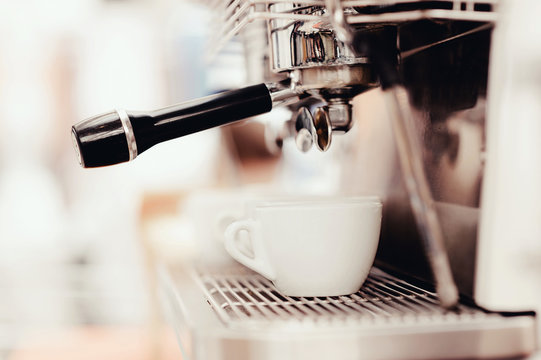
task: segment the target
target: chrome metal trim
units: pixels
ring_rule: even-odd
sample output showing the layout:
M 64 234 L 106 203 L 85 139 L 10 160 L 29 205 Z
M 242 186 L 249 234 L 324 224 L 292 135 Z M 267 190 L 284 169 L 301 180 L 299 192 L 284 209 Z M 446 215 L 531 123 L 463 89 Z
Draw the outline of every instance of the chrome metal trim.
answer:
M 286 87 L 276 83 L 265 83 L 270 95 L 272 103 L 273 108 L 280 106 L 285 106 L 298 101 L 299 99 L 299 92 L 294 87 Z
M 336 34 L 337 38 L 341 41 L 347 46 L 351 46 L 353 39 L 353 33 L 351 28 L 347 22 L 345 14 L 341 4 L 341 0 L 325 0 L 326 10 L 327 8 L 327 14 Z
M 315 142 L 316 146 L 320 151 L 324 152 L 328 150 L 331 144 L 332 140 L 333 129 L 328 106 L 327 106 L 317 108 L 313 118 L 315 131 L 314 134 Z
M 327 112 L 332 128 L 332 130 L 335 134 L 340 133 L 345 133 L 349 131 L 353 125 L 352 110 L 352 106 L 349 101 L 349 99 L 338 98 L 334 98 L 329 100 L 327 106 L 323 109 Z
M 380 86 L 378 80 L 373 71 L 372 67 L 366 64 L 359 64 L 350 66 L 349 65 L 337 66 L 324 66 L 301 69 L 297 69 L 291 72 L 290 77 L 293 85 L 297 92 L 308 91 L 316 89 L 331 89 L 342 88 L 350 86 L 361 85 L 367 88 Z
M 316 130 L 314 127 L 314 119 L 310 111 L 307 107 L 301 107 L 297 112 L 294 118 L 296 134 L 295 135 L 295 142 L 298 149 L 303 152 L 307 152 L 312 146 L 316 140 Z
M 138 154 L 137 145 L 132 125 L 129 117 L 126 111 L 121 109 L 117 109 L 116 111 L 120 119 L 126 138 L 128 146 L 129 156 L 129 162 L 136 158 Z
M 215 17 L 210 25 L 211 29 L 211 39 L 209 43 L 207 56 L 209 61 L 216 56 L 233 37 L 242 32 L 250 32 L 249 25 L 254 22 L 260 21 L 275 22 L 269 27 L 271 32 L 296 21 L 307 22 L 317 22 L 322 20 L 323 16 L 306 13 L 306 9 L 312 7 L 325 10 L 329 0 L 240 0 L 231 1 L 204 0 L 207 5 L 214 10 Z M 344 12 L 344 21 L 351 25 L 358 24 L 390 23 L 412 21 L 424 19 L 442 19 L 487 22 L 495 22 L 498 18 L 498 6 L 501 0 L 452 0 L 453 6 L 449 9 L 432 9 L 383 13 L 379 14 L 358 14 L 349 10 L 361 6 L 375 6 L 382 5 L 382 0 L 342 0 L 340 5 Z M 408 2 L 419 2 L 423 0 L 395 0 L 384 3 L 388 4 Z M 289 52 L 290 48 L 285 38 L 282 45 L 288 45 L 282 49 L 276 48 L 274 50 Z M 489 11 L 482 11 L 475 8 L 477 4 L 489 6 Z M 275 46 L 271 38 L 271 47 Z M 441 2 L 449 0 L 436 0 Z M 335 0 L 334 4 L 339 5 Z M 341 31 L 337 29 L 337 34 Z
M 492 29 L 495 25 L 491 23 L 487 23 L 479 26 L 473 29 L 445 39 L 436 42 L 421 46 L 416 48 L 401 52 L 400 56 L 402 60 L 418 53 L 439 45 L 444 44 L 448 42 L 482 31 Z
M 79 144 L 78 142 L 76 133 L 74 129 L 72 129 L 71 137 L 72 139 L 72 143 L 76 153 L 78 161 L 81 167 L 85 167 Z
M 282 3 L 270 5 L 271 11 L 285 12 L 299 12 L 304 15 L 317 16 L 317 20 L 307 21 L 292 21 L 288 19 L 273 19 L 269 21 L 270 31 L 270 40 L 272 47 L 272 58 L 271 65 L 274 71 L 279 72 L 294 69 L 315 68 L 323 66 L 329 66 L 352 65 L 360 63 L 366 63 L 367 59 L 363 57 L 356 57 L 349 47 L 337 38 L 335 30 L 329 22 L 322 21 L 325 17 L 325 11 L 318 7 L 308 7 L 303 10 L 297 10 L 294 4 L 287 4 Z

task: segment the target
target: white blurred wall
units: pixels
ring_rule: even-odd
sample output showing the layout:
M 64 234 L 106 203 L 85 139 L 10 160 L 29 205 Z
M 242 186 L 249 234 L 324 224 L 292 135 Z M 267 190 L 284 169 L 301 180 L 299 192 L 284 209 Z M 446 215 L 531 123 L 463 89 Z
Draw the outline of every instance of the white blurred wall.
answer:
M 116 108 L 144 110 L 203 95 L 206 83 L 203 66 L 193 69 L 203 48 L 198 42 L 204 35 L 204 13 L 190 5 L 174 1 L 23 0 L 19 1 L 0 1 L 0 294 L 0 348 L 8 347 L 26 332 L 81 323 L 143 323 L 146 318 L 146 291 L 141 252 L 137 231 L 137 217 L 144 192 L 184 189 L 211 183 L 216 175 L 214 165 L 219 144 L 219 133 L 212 131 L 157 146 L 132 163 L 101 169 L 80 169 L 71 148 L 70 128 L 73 123 L 92 115 Z

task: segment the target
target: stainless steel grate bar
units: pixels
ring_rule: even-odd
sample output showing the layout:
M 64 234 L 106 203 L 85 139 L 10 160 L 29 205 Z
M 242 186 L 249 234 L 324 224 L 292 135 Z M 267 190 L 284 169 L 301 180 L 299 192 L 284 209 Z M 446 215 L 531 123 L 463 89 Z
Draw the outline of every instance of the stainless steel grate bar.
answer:
M 376 319 L 381 316 L 389 316 L 392 315 L 374 305 L 368 302 L 364 301 L 357 302 L 353 300 L 354 296 L 349 297 L 344 296 L 340 297 L 340 300 L 346 303 L 361 314 L 365 316 L 369 316 L 373 319 Z
M 386 290 L 384 286 L 379 286 L 378 282 L 370 281 L 371 289 L 374 293 L 379 294 L 394 304 L 398 306 L 402 306 L 407 309 L 413 313 L 422 313 L 426 311 L 428 313 L 432 312 L 433 309 L 430 308 L 421 302 L 418 302 L 404 294 L 393 291 Z
M 225 301 L 219 305 L 222 310 L 227 310 L 229 309 L 237 316 L 242 319 L 250 318 L 245 312 L 241 311 L 235 302 L 231 300 L 231 296 L 228 291 L 224 291 L 222 287 L 219 285 L 215 279 L 211 277 L 207 277 L 206 281 L 207 280 L 212 287 L 214 289 L 222 296 Z
M 264 297 L 259 295 L 257 290 L 251 287 L 249 283 L 241 280 L 239 282 L 238 278 L 231 279 L 231 281 L 238 286 L 248 299 L 251 299 L 256 305 L 263 315 L 270 316 L 276 315 L 281 318 L 287 318 L 288 316 L 287 312 L 284 311 Z
M 260 290 L 265 294 L 269 296 L 276 304 L 284 309 L 297 319 L 301 319 L 306 316 L 306 312 L 300 307 L 295 303 L 285 303 L 273 293 L 270 288 L 264 285 L 261 286 L 260 278 L 256 280 L 260 285 L 258 288 Z
M 413 303 L 425 309 L 439 313 L 445 313 L 446 311 L 438 305 L 438 301 L 427 301 L 427 299 L 422 296 L 419 300 L 419 295 L 412 293 L 407 290 L 394 287 L 392 282 L 386 283 L 379 280 L 372 279 L 371 282 L 377 285 L 379 289 L 384 292 L 389 294 L 391 296 L 396 296 L 392 294 L 396 294 L 403 293 L 399 296 L 403 296 L 405 301 Z
M 252 318 L 262 316 L 266 317 L 273 316 L 272 312 L 268 312 L 261 306 L 259 301 L 252 301 L 251 297 L 244 292 L 242 285 L 239 284 L 229 279 L 221 279 L 221 283 L 225 285 L 224 290 L 230 293 L 234 298 L 238 300 L 239 307 L 245 309 L 245 313 Z

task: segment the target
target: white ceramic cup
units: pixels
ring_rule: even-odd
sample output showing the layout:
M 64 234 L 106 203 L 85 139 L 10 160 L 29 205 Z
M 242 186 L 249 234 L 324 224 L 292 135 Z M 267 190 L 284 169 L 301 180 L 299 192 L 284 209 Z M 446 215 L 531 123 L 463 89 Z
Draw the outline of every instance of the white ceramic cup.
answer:
M 365 198 L 331 198 L 324 200 L 280 200 L 275 202 L 269 201 L 254 206 L 252 217 L 233 222 L 227 228 L 225 234 L 225 248 L 234 259 L 271 280 L 281 293 L 291 296 L 334 296 L 354 293 L 361 287 L 366 278 L 373 263 L 377 248 L 381 224 L 382 205 L 380 201 L 373 197 Z M 238 240 L 243 231 L 247 232 L 253 253 L 253 257 L 242 250 L 242 243 Z

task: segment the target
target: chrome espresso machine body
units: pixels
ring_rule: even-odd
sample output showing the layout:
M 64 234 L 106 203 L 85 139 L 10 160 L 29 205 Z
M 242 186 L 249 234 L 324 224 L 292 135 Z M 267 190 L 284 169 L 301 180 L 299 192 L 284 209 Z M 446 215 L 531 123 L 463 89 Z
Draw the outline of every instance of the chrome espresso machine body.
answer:
M 503 134 L 507 128 L 500 115 L 514 107 L 502 86 L 518 84 L 505 78 L 505 67 L 515 65 L 503 49 L 519 33 L 514 30 L 518 12 L 529 7 L 496 0 L 458 1 L 292 0 L 215 0 L 208 4 L 215 12 L 211 57 L 236 35 L 244 43 L 248 76 L 251 86 L 150 112 L 116 111 L 77 123 L 71 132 L 82 165 L 89 168 L 128 161 L 159 142 L 266 113 L 279 106 L 289 107 L 294 115 L 273 132 L 273 145 L 279 147 L 285 139 L 292 137 L 300 152 L 314 147 L 325 152 L 347 132 L 349 141 L 342 178 L 344 194 L 381 196 L 384 212 L 376 266 L 360 292 L 349 296 L 320 298 L 290 298 L 277 293 L 270 282 L 244 269 L 195 268 L 181 271 L 161 269 L 165 303 L 187 359 L 358 358 L 412 359 L 521 357 L 536 349 L 535 285 L 521 282 L 509 268 L 514 260 L 497 251 L 520 226 L 520 239 L 514 239 L 514 254 L 519 254 L 517 242 L 533 243 L 541 234 L 530 213 L 541 214 L 538 207 L 527 205 L 541 196 L 533 181 L 520 183 L 522 176 L 541 180 L 541 150 L 534 140 L 540 128 L 532 121 L 537 109 L 526 113 L 509 141 Z M 509 172 L 512 156 L 502 159 L 502 152 L 528 157 L 526 175 Z M 525 219 L 509 225 L 506 215 L 531 209 Z M 388 116 L 370 116 L 380 101 Z M 528 196 L 508 195 L 521 183 Z M 529 143 L 529 153 L 516 144 Z M 517 296 L 505 296 L 512 290 Z

